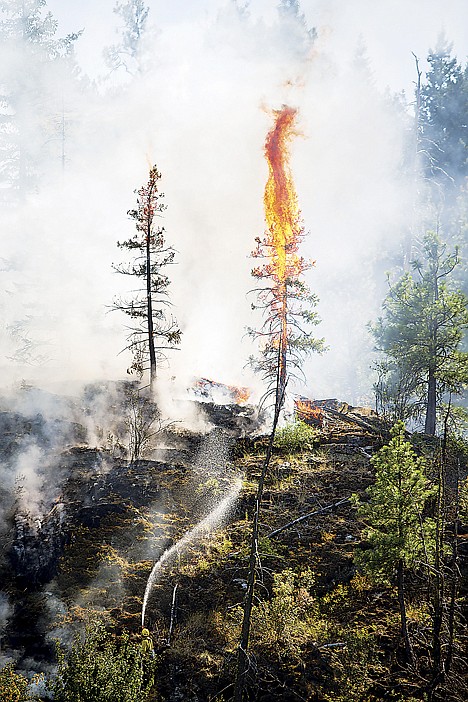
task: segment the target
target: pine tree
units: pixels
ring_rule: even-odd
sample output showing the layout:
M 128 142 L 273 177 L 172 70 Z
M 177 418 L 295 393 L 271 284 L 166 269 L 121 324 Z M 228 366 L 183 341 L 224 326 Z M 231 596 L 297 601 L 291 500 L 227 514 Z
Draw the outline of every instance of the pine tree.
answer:
M 461 350 L 463 334 L 468 325 L 467 298 L 458 290 L 453 290 L 451 274 L 459 264 L 458 250 L 451 254 L 446 254 L 446 247 L 436 234 L 430 232 L 424 237 L 423 250 L 423 260 L 412 261 L 413 273 L 405 273 L 395 284 L 391 285 L 383 304 L 384 314 L 372 329 L 377 348 L 385 354 L 384 360 L 379 364 L 380 380 L 377 388 L 384 405 L 388 405 L 390 400 L 399 410 L 399 417 L 404 419 L 424 417 L 424 429 L 427 434 L 434 435 L 436 431 L 437 410 L 441 405 L 445 393 L 459 394 L 468 380 L 468 353 Z
M 164 236 L 164 228 L 157 226 L 155 218 L 167 208 L 162 201 L 163 193 L 159 192 L 158 185 L 161 175 L 155 165 L 150 169 L 148 183 L 138 190 L 137 208 L 127 212 L 136 225 L 136 232 L 132 238 L 116 244 L 121 248 L 126 249 L 137 254 L 130 264 L 113 265 L 114 270 L 122 274 L 135 277 L 141 280 L 142 286 L 132 299 L 115 299 L 113 308 L 122 311 L 129 316 L 134 323 L 128 330 L 128 349 L 133 353 L 133 361 L 128 372 L 135 372 L 141 377 L 146 369 L 150 371 L 150 385 L 152 389 L 156 376 L 158 362 L 166 359 L 166 350 L 175 348 L 180 342 L 181 332 L 173 316 L 167 313 L 171 303 L 168 298 L 169 277 L 163 272 L 167 265 L 174 264 L 175 250 L 166 244 Z
M 427 59 L 430 67 L 420 93 L 420 152 L 423 157 L 422 162 L 427 177 L 436 184 L 440 197 L 440 189 L 446 192 L 454 188 L 458 188 L 468 174 L 468 66 L 464 69 L 452 55 L 452 45 L 441 35 L 435 49 L 430 51 Z
M 142 702 L 147 699 L 153 683 L 153 675 L 154 663 L 144 655 L 138 646 L 131 642 L 128 632 L 124 632 L 122 636 L 118 639 L 107 632 L 102 622 L 98 621 L 87 626 L 84 635 L 76 634 L 70 651 L 66 652 L 57 644 L 58 665 L 56 675 L 49 685 L 55 702 L 80 702 L 87 700 L 94 702 L 108 702 L 113 699 L 122 702 Z
M 122 2 L 117 1 L 113 11 L 122 18 L 123 26 L 120 32 L 120 41 L 105 49 L 104 54 L 107 64 L 112 72 L 122 69 L 128 74 L 133 75 L 141 71 L 140 53 L 142 36 L 145 30 L 149 12 L 149 8 L 144 4 L 143 0 L 126 0 Z
M 64 145 L 57 149 L 64 132 L 65 113 L 62 95 L 58 95 L 65 82 L 74 82 L 76 71 L 73 55 L 73 47 L 81 32 L 71 34 L 62 39 L 56 38 L 57 22 L 46 8 L 46 0 L 0 0 L 0 38 L 2 60 L 0 64 L 0 177 L 3 192 L 11 202 L 21 199 L 37 187 L 41 169 L 53 160 L 64 162 Z M 61 134 L 57 135 L 57 119 L 60 115 L 62 119 L 60 124 Z
M 251 307 L 260 307 L 264 314 L 264 325 L 260 331 L 250 330 L 250 334 L 261 339 L 262 349 L 259 359 L 252 359 L 253 364 L 263 375 L 268 387 L 263 400 L 274 397 L 273 421 L 267 449 L 258 483 L 253 517 L 247 581 L 233 698 L 233 702 L 242 702 L 246 678 L 249 667 L 248 649 L 256 578 L 262 571 L 258 550 L 260 529 L 260 515 L 264 486 L 272 455 L 277 425 L 284 401 L 289 378 L 301 372 L 301 361 L 307 353 L 324 350 L 324 341 L 313 337 L 309 328 L 319 323 L 319 319 L 313 308 L 317 303 L 317 297 L 312 295 L 302 279 L 303 273 L 310 267 L 297 251 L 304 235 L 304 231 L 289 163 L 289 142 L 294 133 L 293 127 L 297 111 L 284 105 L 281 110 L 275 111 L 275 124 L 268 134 L 265 145 L 265 153 L 270 169 L 264 195 L 265 217 L 268 229 L 263 240 L 257 237 L 254 257 L 267 259 L 266 263 L 253 269 L 252 274 L 261 286 L 257 290 L 259 304 Z
M 431 565 L 434 557 L 434 524 L 432 520 L 424 516 L 425 505 L 436 490 L 429 482 L 425 475 L 425 460 L 417 456 L 410 443 L 405 440 L 405 424 L 401 421 L 395 424 L 391 432 L 392 439 L 371 460 L 376 472 L 375 484 L 366 490 L 369 502 L 361 502 L 354 496 L 358 506 L 358 515 L 365 525 L 364 535 L 369 547 L 355 555 L 356 564 L 375 580 L 382 582 L 392 582 L 396 575 L 402 634 L 408 661 L 413 662 L 412 646 L 408 630 L 405 597 L 405 575 L 408 570 L 417 569 L 420 564 Z

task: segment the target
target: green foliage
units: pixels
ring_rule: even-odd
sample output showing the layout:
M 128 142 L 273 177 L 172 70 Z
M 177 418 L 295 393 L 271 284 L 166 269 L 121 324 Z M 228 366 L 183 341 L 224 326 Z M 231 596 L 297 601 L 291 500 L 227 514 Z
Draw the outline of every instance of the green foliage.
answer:
M 289 655 L 297 659 L 300 655 L 301 649 L 308 640 L 317 636 L 317 626 L 321 627 L 316 617 L 318 609 L 317 603 L 310 593 L 314 580 L 310 569 L 299 574 L 290 569 L 274 574 L 273 595 L 269 601 L 260 601 L 252 610 L 253 636 L 253 643 L 258 646 L 262 646 L 274 651 L 281 655 Z
M 0 670 L 0 700 L 3 702 L 31 702 L 37 698 L 33 696 L 29 693 L 29 682 L 24 676 L 16 672 L 13 664 L 8 664 Z
M 468 110 L 468 71 L 458 64 L 456 57 L 452 57 L 452 46 L 443 36 L 438 39 L 436 48 L 430 51 L 428 58 L 429 67 L 426 82 L 421 91 L 421 120 L 420 149 L 424 159 L 423 165 L 427 176 L 438 184 L 442 184 L 447 189 L 460 184 L 468 173 L 467 145 L 468 141 L 468 128 L 466 118 Z
M 292 665 L 296 671 L 305 669 L 311 647 L 319 651 L 321 660 L 328 660 L 333 665 L 333 680 L 329 679 L 320 687 L 321 699 L 336 702 L 360 702 L 367 699 L 366 693 L 372 686 L 373 677 L 381 674 L 382 669 L 378 659 L 378 647 L 376 637 L 371 628 L 358 626 L 354 623 L 342 625 L 337 623 L 330 609 L 330 604 L 315 597 L 311 591 L 314 585 L 314 574 L 309 570 L 297 573 L 290 568 L 274 575 L 273 594 L 269 600 L 257 602 L 252 611 L 252 646 L 257 662 L 264 656 L 276 659 L 275 664 L 279 666 Z M 233 630 L 237 628 L 241 610 L 237 608 L 229 612 L 230 623 L 227 635 L 235 641 Z M 338 600 L 348 600 L 353 597 L 350 590 L 345 592 L 346 588 L 341 588 L 336 598 L 339 612 Z M 363 587 L 368 588 L 369 584 L 358 576 L 353 589 L 357 592 Z
M 372 685 L 371 673 L 379 669 L 376 652 L 377 648 L 376 636 L 366 627 L 355 627 L 344 629 L 338 633 L 343 646 L 329 649 L 329 655 L 334 671 L 334 687 L 333 692 L 324 691 L 324 699 L 328 702 L 369 702 L 373 699 L 368 690 Z
M 295 453 L 303 451 L 308 451 L 312 450 L 319 440 L 319 432 L 314 428 L 301 421 L 295 421 L 277 430 L 275 436 L 274 443 L 274 447 L 285 453 Z
M 53 693 L 55 702 L 116 702 L 145 702 L 152 686 L 152 660 L 143 654 L 139 646 L 131 642 L 128 633 L 124 633 L 118 641 L 107 632 L 101 621 L 87 627 L 83 638 L 80 634 L 76 634 L 71 650 L 67 653 L 57 644 L 58 667 L 57 674 L 50 684 L 50 688 Z
M 424 515 L 424 508 L 428 499 L 436 493 L 436 488 L 430 485 L 425 475 L 425 462 L 423 458 L 417 457 L 411 444 L 405 440 L 405 427 L 402 421 L 396 423 L 392 430 L 392 437 L 388 445 L 384 446 L 371 460 L 376 470 L 375 484 L 366 490 L 370 502 L 360 502 L 357 496 L 353 496 L 354 501 L 358 506 L 358 515 L 365 523 L 364 535 L 371 547 L 357 553 L 355 559 L 357 564 L 376 581 L 387 581 L 391 579 L 397 564 L 400 559 L 407 568 L 413 568 L 421 561 L 432 562 L 434 547 L 434 521 Z
M 397 419 L 419 418 L 425 415 L 425 431 L 429 434 L 435 434 L 436 408 L 441 405 L 443 393 L 459 394 L 468 380 L 468 354 L 460 350 L 463 334 L 468 325 L 467 298 L 459 291 L 450 289 L 450 275 L 459 263 L 458 253 L 446 254 L 446 247 L 434 233 L 428 232 L 424 238 L 422 261 L 413 261 L 414 274 L 406 273 L 390 288 L 383 304 L 384 314 L 372 329 L 377 348 L 387 356 L 379 365 L 380 381 L 376 387 L 379 404 L 383 410 L 388 409 L 391 417 Z

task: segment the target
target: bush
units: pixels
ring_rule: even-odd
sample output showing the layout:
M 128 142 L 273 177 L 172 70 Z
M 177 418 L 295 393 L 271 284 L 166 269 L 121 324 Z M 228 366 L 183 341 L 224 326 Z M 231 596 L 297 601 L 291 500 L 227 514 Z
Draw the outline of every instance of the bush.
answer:
M 0 700 L 3 702 L 28 702 L 37 699 L 29 694 L 29 682 L 24 676 L 16 672 L 13 664 L 8 664 L 0 670 Z
M 58 668 L 56 678 L 50 683 L 49 688 L 53 693 L 55 702 L 120 702 L 144 702 L 147 698 L 152 685 L 153 662 L 141 650 L 139 646 L 130 642 L 128 633 L 124 633 L 118 640 L 107 632 L 102 621 L 86 627 L 84 639 L 80 634 L 76 634 L 71 650 L 67 653 L 57 644 Z
M 274 441 L 274 447 L 285 453 L 293 453 L 312 450 L 319 440 L 319 434 L 318 430 L 308 425 L 304 422 L 299 420 L 285 426 L 277 430 Z
M 274 575 L 273 592 L 272 598 L 267 601 L 261 601 L 253 607 L 252 620 L 252 634 L 253 644 L 276 652 L 281 656 L 285 654 L 297 659 L 301 658 L 302 647 L 309 641 L 317 637 L 320 624 L 317 619 L 317 603 L 309 592 L 313 582 L 312 572 L 308 570 L 296 575 L 290 568 Z

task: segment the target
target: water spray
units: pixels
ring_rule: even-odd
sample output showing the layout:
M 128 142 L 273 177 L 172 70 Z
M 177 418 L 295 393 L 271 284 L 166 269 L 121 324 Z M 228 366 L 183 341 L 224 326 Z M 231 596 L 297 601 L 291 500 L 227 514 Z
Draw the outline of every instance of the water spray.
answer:
M 172 546 L 166 550 L 155 564 L 149 576 L 146 587 L 143 600 L 141 622 L 142 627 L 144 627 L 145 617 L 148 600 L 154 585 L 162 574 L 164 565 L 169 565 L 182 551 L 205 532 L 211 533 L 223 520 L 229 512 L 238 496 L 243 482 L 238 477 L 225 496 L 211 512 Z

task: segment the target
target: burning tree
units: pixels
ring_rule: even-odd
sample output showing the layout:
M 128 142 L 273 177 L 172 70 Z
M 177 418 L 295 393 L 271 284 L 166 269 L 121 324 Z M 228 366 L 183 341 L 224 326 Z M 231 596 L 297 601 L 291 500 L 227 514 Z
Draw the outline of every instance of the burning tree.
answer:
M 251 274 L 264 285 L 257 289 L 258 302 L 251 307 L 263 309 L 264 323 L 261 331 L 249 330 L 251 335 L 261 340 L 261 357 L 252 360 L 253 365 L 263 376 L 268 388 L 265 397 L 275 396 L 275 413 L 280 411 L 283 403 L 288 375 L 300 375 L 303 356 L 313 351 L 324 352 L 324 340 L 313 338 L 307 326 L 319 324 L 318 314 L 311 309 L 317 305 L 317 296 L 312 294 L 302 279 L 303 273 L 315 264 L 298 255 L 298 250 L 305 233 L 289 163 L 289 143 L 294 134 L 295 109 L 285 107 L 275 113 L 276 118 L 275 125 L 268 135 L 265 145 L 265 153 L 268 163 L 269 175 L 264 194 L 265 217 L 268 229 L 263 239 L 256 238 L 256 247 L 252 254 L 255 258 L 264 258 L 267 262 L 253 269 Z
M 310 327 L 319 323 L 319 318 L 312 308 L 317 304 L 317 297 L 311 293 L 302 279 L 303 273 L 313 265 L 298 254 L 299 245 L 304 237 L 304 228 L 289 163 L 289 143 L 294 135 L 295 109 L 285 106 L 280 110 L 274 112 L 275 124 L 267 136 L 265 150 L 269 173 L 264 196 L 265 218 L 268 229 L 263 239 L 257 238 L 253 256 L 266 259 L 265 263 L 255 268 L 251 273 L 262 285 L 257 289 L 258 303 L 252 307 L 263 309 L 264 323 L 260 331 L 250 330 L 251 335 L 260 339 L 262 346 L 260 357 L 253 360 L 253 364 L 262 374 L 268 386 L 263 401 L 274 397 L 274 410 L 272 430 L 258 486 L 253 520 L 247 588 L 245 597 L 241 637 L 238 648 L 238 661 L 233 702 L 242 702 L 246 676 L 249 669 L 248 649 L 254 592 L 257 573 L 262 573 L 258 550 L 260 510 L 265 479 L 271 458 L 278 419 L 284 403 L 286 387 L 289 377 L 301 375 L 301 362 L 305 355 L 313 351 L 324 352 L 324 339 L 314 339 L 310 332 Z
M 113 308 L 125 312 L 135 324 L 128 328 L 128 349 L 132 352 L 133 360 L 128 372 L 135 372 L 141 377 L 146 369 L 150 371 L 150 388 L 152 389 L 156 374 L 158 361 L 165 359 L 165 351 L 173 348 L 180 343 L 181 333 L 176 321 L 168 312 L 170 305 L 168 295 L 169 277 L 163 272 L 165 267 L 174 263 L 175 251 L 172 247 L 166 245 L 163 227 L 158 227 L 155 223 L 155 217 L 167 208 L 161 201 L 164 194 L 159 192 L 158 185 L 161 175 L 156 166 L 150 169 L 148 183 L 138 190 L 137 209 L 127 211 L 129 215 L 135 222 L 136 232 L 133 237 L 123 242 L 117 242 L 118 247 L 127 249 L 137 254 L 131 263 L 112 266 L 117 272 L 142 279 L 143 287 L 135 292 L 133 298 L 129 300 L 120 298 L 115 300 Z

